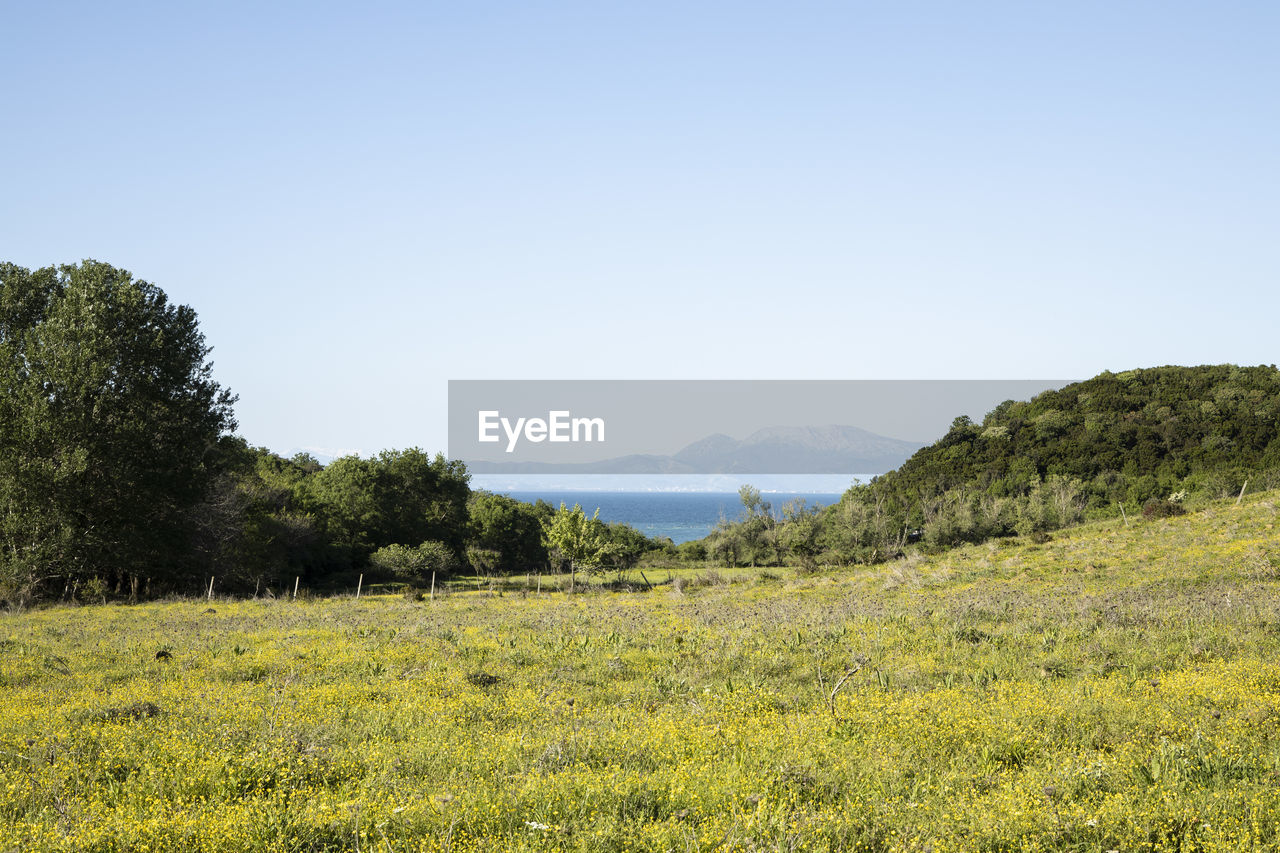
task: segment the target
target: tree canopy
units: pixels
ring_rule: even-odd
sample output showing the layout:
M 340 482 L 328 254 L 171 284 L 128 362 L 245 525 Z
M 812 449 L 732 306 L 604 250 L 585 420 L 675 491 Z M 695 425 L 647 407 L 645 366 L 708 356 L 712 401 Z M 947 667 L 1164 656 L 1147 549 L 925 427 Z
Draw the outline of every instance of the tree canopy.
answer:
M 540 570 L 546 567 L 549 559 L 540 518 L 535 507 L 504 495 L 478 491 L 472 494 L 469 506 L 471 527 L 470 538 L 473 547 L 492 554 L 493 570 L 506 572 Z
M 468 526 L 469 477 L 462 462 L 446 460 L 440 453 L 432 457 L 416 447 L 401 451 L 384 451 L 370 460 L 348 455 L 336 460 L 307 479 L 307 499 L 321 519 L 329 539 L 337 546 L 346 548 L 357 565 L 379 548 L 395 544 L 416 546 L 428 540 L 443 543 L 458 563 L 462 563 Z
M 0 263 L 0 582 L 11 591 L 95 576 L 136 580 L 143 570 L 159 575 L 180 575 L 190 552 L 191 508 L 204 498 L 211 474 L 210 460 L 220 436 L 235 428 L 232 406 L 236 398 L 212 379 L 209 352 L 192 308 L 172 304 L 161 289 L 107 264 L 89 260 L 80 264 L 31 270 Z
M 1193 367 L 1171 366 L 1104 374 L 1022 401 L 1006 401 L 987 414 L 980 424 L 958 416 L 945 436 L 912 456 L 899 468 L 847 492 L 840 504 L 824 511 L 822 537 L 828 557 L 838 560 L 878 560 L 898 553 L 909 540 L 937 549 L 1003 535 L 1040 533 L 1090 517 L 1139 511 L 1178 492 L 1220 498 L 1237 492 L 1251 476 L 1256 486 L 1280 481 L 1280 372 L 1273 366 L 1218 365 Z

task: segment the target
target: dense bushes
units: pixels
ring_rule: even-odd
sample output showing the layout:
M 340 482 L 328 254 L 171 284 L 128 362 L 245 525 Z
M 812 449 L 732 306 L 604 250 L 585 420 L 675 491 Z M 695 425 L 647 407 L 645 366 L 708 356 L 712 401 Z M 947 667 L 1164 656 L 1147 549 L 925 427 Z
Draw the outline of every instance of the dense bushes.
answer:
M 1280 486 L 1280 373 L 1273 367 L 1214 366 L 1189 368 L 1169 367 L 1105 374 L 1023 402 L 1005 401 L 978 423 L 958 416 L 945 436 L 915 454 L 898 469 L 847 491 L 840 502 L 811 517 L 802 514 L 771 518 L 749 505 L 741 519 L 723 524 L 704 541 L 708 558 L 729 565 L 752 565 L 789 559 L 802 564 L 814 560 L 829 564 L 877 562 L 901 554 L 909 544 L 933 551 L 1001 536 L 1041 534 L 1094 517 L 1128 513 L 1160 518 L 1182 511 L 1179 494 L 1195 501 L 1237 495 L 1248 481 L 1256 488 Z

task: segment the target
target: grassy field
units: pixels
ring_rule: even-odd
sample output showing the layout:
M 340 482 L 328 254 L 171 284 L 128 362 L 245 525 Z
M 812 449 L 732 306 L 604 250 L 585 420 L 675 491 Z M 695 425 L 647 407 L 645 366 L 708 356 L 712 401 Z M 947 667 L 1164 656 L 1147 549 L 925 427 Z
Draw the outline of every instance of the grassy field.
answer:
M 1049 543 L 1000 542 L 885 566 L 798 577 L 786 571 L 693 577 L 649 591 L 535 595 L 456 592 L 423 603 L 392 596 L 298 601 L 175 601 L 135 606 L 61 607 L 0 616 L 0 850 L 362 850 L 932 850 L 1227 851 L 1280 849 L 1280 497 L 1271 492 L 1169 520 L 1099 523 L 1059 533 Z

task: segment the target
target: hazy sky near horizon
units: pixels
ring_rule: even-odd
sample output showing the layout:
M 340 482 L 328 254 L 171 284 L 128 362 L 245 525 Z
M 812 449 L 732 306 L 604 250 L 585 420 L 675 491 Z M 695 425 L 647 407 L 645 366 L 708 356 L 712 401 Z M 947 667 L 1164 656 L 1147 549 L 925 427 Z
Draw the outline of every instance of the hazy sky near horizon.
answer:
M 444 451 L 448 379 L 1006 379 L 1066 377 L 1165 364 L 1275 363 L 1280 263 L 1280 5 L 1260 2 L 422 3 L 52 3 L 3 6 L 0 257 L 31 268 L 92 257 L 130 270 L 198 311 L 220 382 L 239 394 L 240 432 L 253 444 L 330 453 L 414 446 Z

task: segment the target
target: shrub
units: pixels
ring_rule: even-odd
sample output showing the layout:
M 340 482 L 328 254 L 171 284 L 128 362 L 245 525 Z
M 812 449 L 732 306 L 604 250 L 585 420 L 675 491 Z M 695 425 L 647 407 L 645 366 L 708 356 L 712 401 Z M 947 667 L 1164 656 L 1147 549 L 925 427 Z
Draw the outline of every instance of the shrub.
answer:
M 375 552 L 370 559 L 371 564 L 376 568 L 400 578 L 416 578 L 425 579 L 435 572 L 446 574 L 454 568 L 453 554 L 444 543 L 436 541 L 428 541 L 412 547 L 398 544 L 386 546 Z
M 1186 510 L 1179 502 L 1167 499 L 1151 499 L 1144 504 L 1142 514 L 1145 519 L 1154 519 L 1178 516 L 1185 514 Z

